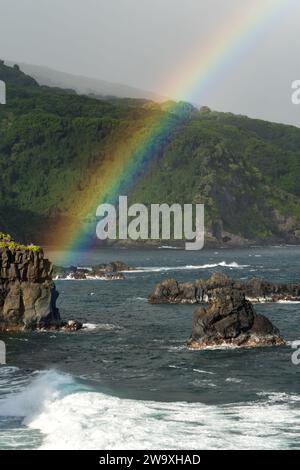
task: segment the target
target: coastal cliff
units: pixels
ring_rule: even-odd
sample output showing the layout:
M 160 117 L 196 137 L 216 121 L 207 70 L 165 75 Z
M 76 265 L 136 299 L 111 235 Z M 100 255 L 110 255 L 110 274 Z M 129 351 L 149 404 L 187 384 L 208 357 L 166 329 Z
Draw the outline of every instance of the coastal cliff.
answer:
M 52 279 L 52 265 L 50 261 L 44 258 L 44 254 L 42 248 L 31 245 L 27 246 L 19 244 L 13 241 L 9 235 L 0 233 L 0 331 L 16 331 L 42 329 L 56 329 L 60 328 L 73 329 L 78 329 L 80 324 L 76 322 L 66 323 L 62 321 L 56 302 L 59 294 Z

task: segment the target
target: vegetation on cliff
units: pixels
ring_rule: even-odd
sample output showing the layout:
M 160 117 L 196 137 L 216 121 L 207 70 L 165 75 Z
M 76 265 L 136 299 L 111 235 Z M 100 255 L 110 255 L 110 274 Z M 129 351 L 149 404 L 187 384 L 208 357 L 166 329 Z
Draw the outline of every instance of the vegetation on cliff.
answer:
M 173 113 L 171 105 L 160 105 L 144 100 L 109 98 L 101 100 L 77 95 L 72 91 L 39 86 L 34 80 L 21 72 L 18 67 L 11 68 L 0 62 L 0 78 L 7 83 L 7 105 L 0 107 L 0 228 L 26 240 L 40 239 L 45 229 L 55 237 L 55 223 L 80 225 L 84 221 L 93 220 L 94 212 L 82 203 L 95 196 L 95 191 L 102 187 L 104 175 L 101 167 L 122 165 L 121 148 L 134 147 L 136 141 L 152 132 L 153 126 L 163 118 L 171 131 L 160 134 L 149 146 L 146 162 L 141 165 L 128 195 L 131 202 L 137 201 L 143 203 L 206 203 L 206 228 L 213 237 L 224 240 L 227 233 L 250 239 L 275 239 L 297 241 L 300 235 L 300 128 L 266 122 L 226 113 L 211 112 L 207 107 L 199 111 L 183 104 L 180 113 Z
M 0 233 L 0 248 L 7 248 L 11 251 L 22 250 L 28 250 L 34 252 L 39 252 L 43 249 L 41 247 L 33 244 L 25 245 L 14 241 L 11 235 L 1 232 Z

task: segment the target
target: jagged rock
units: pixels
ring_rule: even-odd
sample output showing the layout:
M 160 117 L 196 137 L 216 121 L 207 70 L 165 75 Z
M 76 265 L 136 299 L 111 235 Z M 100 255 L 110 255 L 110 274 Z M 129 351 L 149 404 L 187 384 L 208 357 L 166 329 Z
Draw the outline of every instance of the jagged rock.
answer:
M 69 321 L 63 324 L 62 329 L 66 330 L 67 331 L 77 331 L 83 328 L 83 324 L 80 322 L 72 320 Z
M 256 313 L 250 301 L 246 299 L 244 294 L 240 289 L 229 287 L 215 289 L 210 302 L 208 308 L 199 308 L 194 312 L 192 335 L 188 342 L 188 346 L 193 349 L 203 349 L 209 347 L 228 345 L 233 345 L 243 347 L 252 347 L 272 345 L 281 345 L 285 343 L 278 329 L 264 316 Z
M 244 293 L 247 298 L 254 302 L 267 301 L 271 301 L 275 302 L 281 300 L 300 301 L 300 283 L 272 283 L 262 279 L 254 278 L 248 281 L 244 282 L 238 280 L 234 280 L 222 273 L 215 273 L 208 279 L 201 279 L 194 281 L 182 283 L 178 283 L 175 279 L 171 279 L 165 280 L 156 285 L 148 299 L 149 303 L 155 304 L 160 303 L 188 303 L 193 304 L 197 303 L 208 302 L 216 289 L 229 287 L 240 290 Z
M 178 297 L 179 293 L 178 282 L 174 279 L 168 279 L 164 281 L 163 281 L 156 285 L 149 299 L 150 304 L 151 303 L 164 303 L 175 302 Z
M 56 279 L 63 279 L 67 278 L 74 279 L 94 279 L 113 280 L 126 279 L 122 271 L 128 271 L 132 269 L 124 263 L 120 261 L 111 262 L 111 263 L 94 266 L 89 269 L 72 266 L 68 267 L 63 267 L 55 266 L 53 270 L 53 274 Z
M 66 325 L 61 319 L 59 311 L 56 305 L 58 294 L 54 283 L 52 280 L 52 264 L 44 256 L 43 250 L 39 249 L 33 252 L 29 248 L 27 249 L 0 247 L 0 331 L 20 331 L 26 329 L 58 329 Z M 69 327 L 70 332 L 76 329 Z M 74 322 L 79 326 L 79 322 Z
M 117 272 L 128 271 L 132 269 L 131 267 L 130 267 L 125 263 L 121 261 L 115 261 L 107 264 L 95 266 L 93 269 L 98 270 L 104 270 L 107 272 Z

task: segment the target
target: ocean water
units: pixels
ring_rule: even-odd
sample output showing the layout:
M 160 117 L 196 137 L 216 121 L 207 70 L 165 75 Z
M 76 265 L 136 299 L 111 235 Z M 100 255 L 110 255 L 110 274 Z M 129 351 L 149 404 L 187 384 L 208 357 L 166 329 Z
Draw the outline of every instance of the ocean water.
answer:
M 287 346 L 252 349 L 214 349 L 203 351 L 190 351 L 184 346 L 191 333 L 192 317 L 195 305 L 149 305 L 146 300 L 154 285 L 161 280 L 172 277 L 182 281 L 209 276 L 215 272 L 222 272 L 243 280 L 256 276 L 275 281 L 300 281 L 300 247 L 275 246 L 267 248 L 257 247 L 245 249 L 186 252 L 182 250 L 160 249 L 128 250 L 120 248 L 89 252 L 87 256 L 73 253 L 74 263 L 84 266 L 120 259 L 137 268 L 135 272 L 127 273 L 124 281 L 76 280 L 56 280 L 60 296 L 58 303 L 64 318 L 82 320 L 87 328 L 77 333 L 40 332 L 17 334 L 7 333 L 0 336 L 7 344 L 7 365 L 0 367 L 0 449 L 229 449 L 300 449 L 300 366 L 292 363 L 292 342 L 300 339 L 300 303 L 256 304 L 256 310 L 268 316 L 281 331 L 288 342 Z M 62 253 L 48 252 L 54 262 Z

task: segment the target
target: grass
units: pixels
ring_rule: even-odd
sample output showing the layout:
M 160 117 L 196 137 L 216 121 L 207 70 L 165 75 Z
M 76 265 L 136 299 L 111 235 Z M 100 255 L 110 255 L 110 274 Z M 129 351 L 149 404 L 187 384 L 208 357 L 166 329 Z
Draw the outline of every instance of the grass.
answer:
M 25 250 L 34 252 L 38 252 L 41 251 L 41 247 L 33 244 L 25 245 L 14 241 L 12 237 L 8 234 L 1 232 L 0 233 L 0 248 L 7 248 L 12 251 L 21 250 Z

